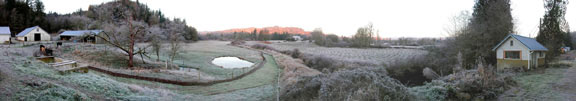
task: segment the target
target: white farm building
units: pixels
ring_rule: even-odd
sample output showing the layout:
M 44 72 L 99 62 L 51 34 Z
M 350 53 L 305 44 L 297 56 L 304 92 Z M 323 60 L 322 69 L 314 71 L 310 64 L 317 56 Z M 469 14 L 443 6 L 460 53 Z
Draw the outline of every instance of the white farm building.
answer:
M 34 26 L 34 27 L 27 28 L 18 34 L 16 36 L 18 40 L 23 41 L 49 41 L 51 40 L 51 36 L 48 33 L 38 26 Z
M 4 43 L 10 40 L 11 34 L 10 28 L 8 27 L 0 27 L 0 43 Z
M 509 68 L 522 67 L 526 69 L 529 69 L 541 66 L 544 64 L 545 60 L 546 52 L 548 49 L 534 39 L 518 35 L 511 34 L 503 39 L 499 44 L 495 46 L 492 50 L 496 52 L 497 62 L 497 69 L 500 70 Z

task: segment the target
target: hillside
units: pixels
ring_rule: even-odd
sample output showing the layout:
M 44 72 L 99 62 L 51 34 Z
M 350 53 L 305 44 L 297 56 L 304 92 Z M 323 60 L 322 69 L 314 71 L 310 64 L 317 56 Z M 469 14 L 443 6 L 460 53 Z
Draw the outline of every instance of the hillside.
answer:
M 271 27 L 257 28 L 254 27 L 246 28 L 239 28 L 224 30 L 220 31 L 204 32 L 201 34 L 212 33 L 226 33 L 243 32 L 253 32 L 255 28 L 256 29 L 259 33 L 262 30 L 268 30 L 270 34 L 275 33 L 284 33 L 297 34 L 301 34 L 308 35 L 311 33 L 307 31 L 306 31 L 301 28 L 297 27 L 284 27 L 275 26 Z

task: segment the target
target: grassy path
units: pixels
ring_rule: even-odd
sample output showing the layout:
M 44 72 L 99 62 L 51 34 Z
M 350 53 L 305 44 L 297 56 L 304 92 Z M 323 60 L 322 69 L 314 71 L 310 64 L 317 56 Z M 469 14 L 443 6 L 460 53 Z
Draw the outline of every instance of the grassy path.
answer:
M 556 65 L 551 65 L 551 68 L 541 69 L 522 73 L 513 78 L 518 84 L 518 87 L 513 89 L 509 90 L 499 97 L 499 100 L 504 101 L 511 101 L 534 100 L 562 101 L 566 101 L 576 99 L 576 65 L 575 61 L 571 60 L 559 60 L 566 64 L 572 64 L 568 67 Z

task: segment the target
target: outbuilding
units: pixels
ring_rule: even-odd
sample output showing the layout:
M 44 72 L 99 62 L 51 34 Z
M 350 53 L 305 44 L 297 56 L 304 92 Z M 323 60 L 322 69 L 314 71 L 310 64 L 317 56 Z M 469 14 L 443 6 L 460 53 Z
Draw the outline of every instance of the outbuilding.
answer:
M 5 43 L 10 40 L 11 36 L 11 32 L 9 27 L 7 27 L 1 26 L 0 29 L 0 44 L 3 43 Z
M 95 37 L 98 35 L 102 32 L 104 31 L 100 30 L 76 30 L 74 31 L 65 31 L 60 34 L 60 39 L 63 40 L 67 41 L 84 42 L 97 43 L 101 43 L 99 38 Z
M 26 41 L 50 41 L 51 37 L 47 32 L 38 26 L 34 26 L 34 27 L 27 28 L 15 36 L 19 39 L 17 40 Z
M 497 63 L 497 67 L 499 71 L 503 69 L 520 67 L 525 69 L 529 69 L 537 67 L 544 65 L 546 53 L 548 49 L 538 42 L 535 39 L 513 34 L 511 34 L 506 37 L 498 44 L 491 50 L 496 51 Z

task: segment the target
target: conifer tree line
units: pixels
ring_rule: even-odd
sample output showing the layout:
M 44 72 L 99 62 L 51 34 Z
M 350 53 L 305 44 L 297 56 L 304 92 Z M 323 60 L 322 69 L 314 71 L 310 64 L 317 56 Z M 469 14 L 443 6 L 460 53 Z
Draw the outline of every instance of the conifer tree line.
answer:
M 163 35 L 171 27 L 180 26 L 185 26 L 180 29 L 175 29 L 181 32 L 184 40 L 193 41 L 197 41 L 199 38 L 196 28 L 189 26 L 185 20 L 177 18 L 170 19 L 164 16 L 164 14 L 159 10 L 152 10 L 146 5 L 139 2 L 139 0 L 134 1 L 126 0 L 121 0 L 109 2 L 98 5 L 92 5 L 86 10 L 80 9 L 72 13 L 66 14 L 60 14 L 53 12 L 44 13 L 44 4 L 39 0 L 3 0 L 0 3 L 0 26 L 9 26 L 13 34 L 23 30 L 26 28 L 34 26 L 39 26 L 50 33 L 58 33 L 67 30 L 85 30 L 102 29 L 111 24 L 121 24 L 122 20 L 125 20 L 127 16 L 123 16 L 124 13 L 133 13 L 133 20 L 146 25 L 146 29 L 155 30 L 160 33 L 150 33 L 152 34 L 156 34 L 165 40 L 167 35 Z

